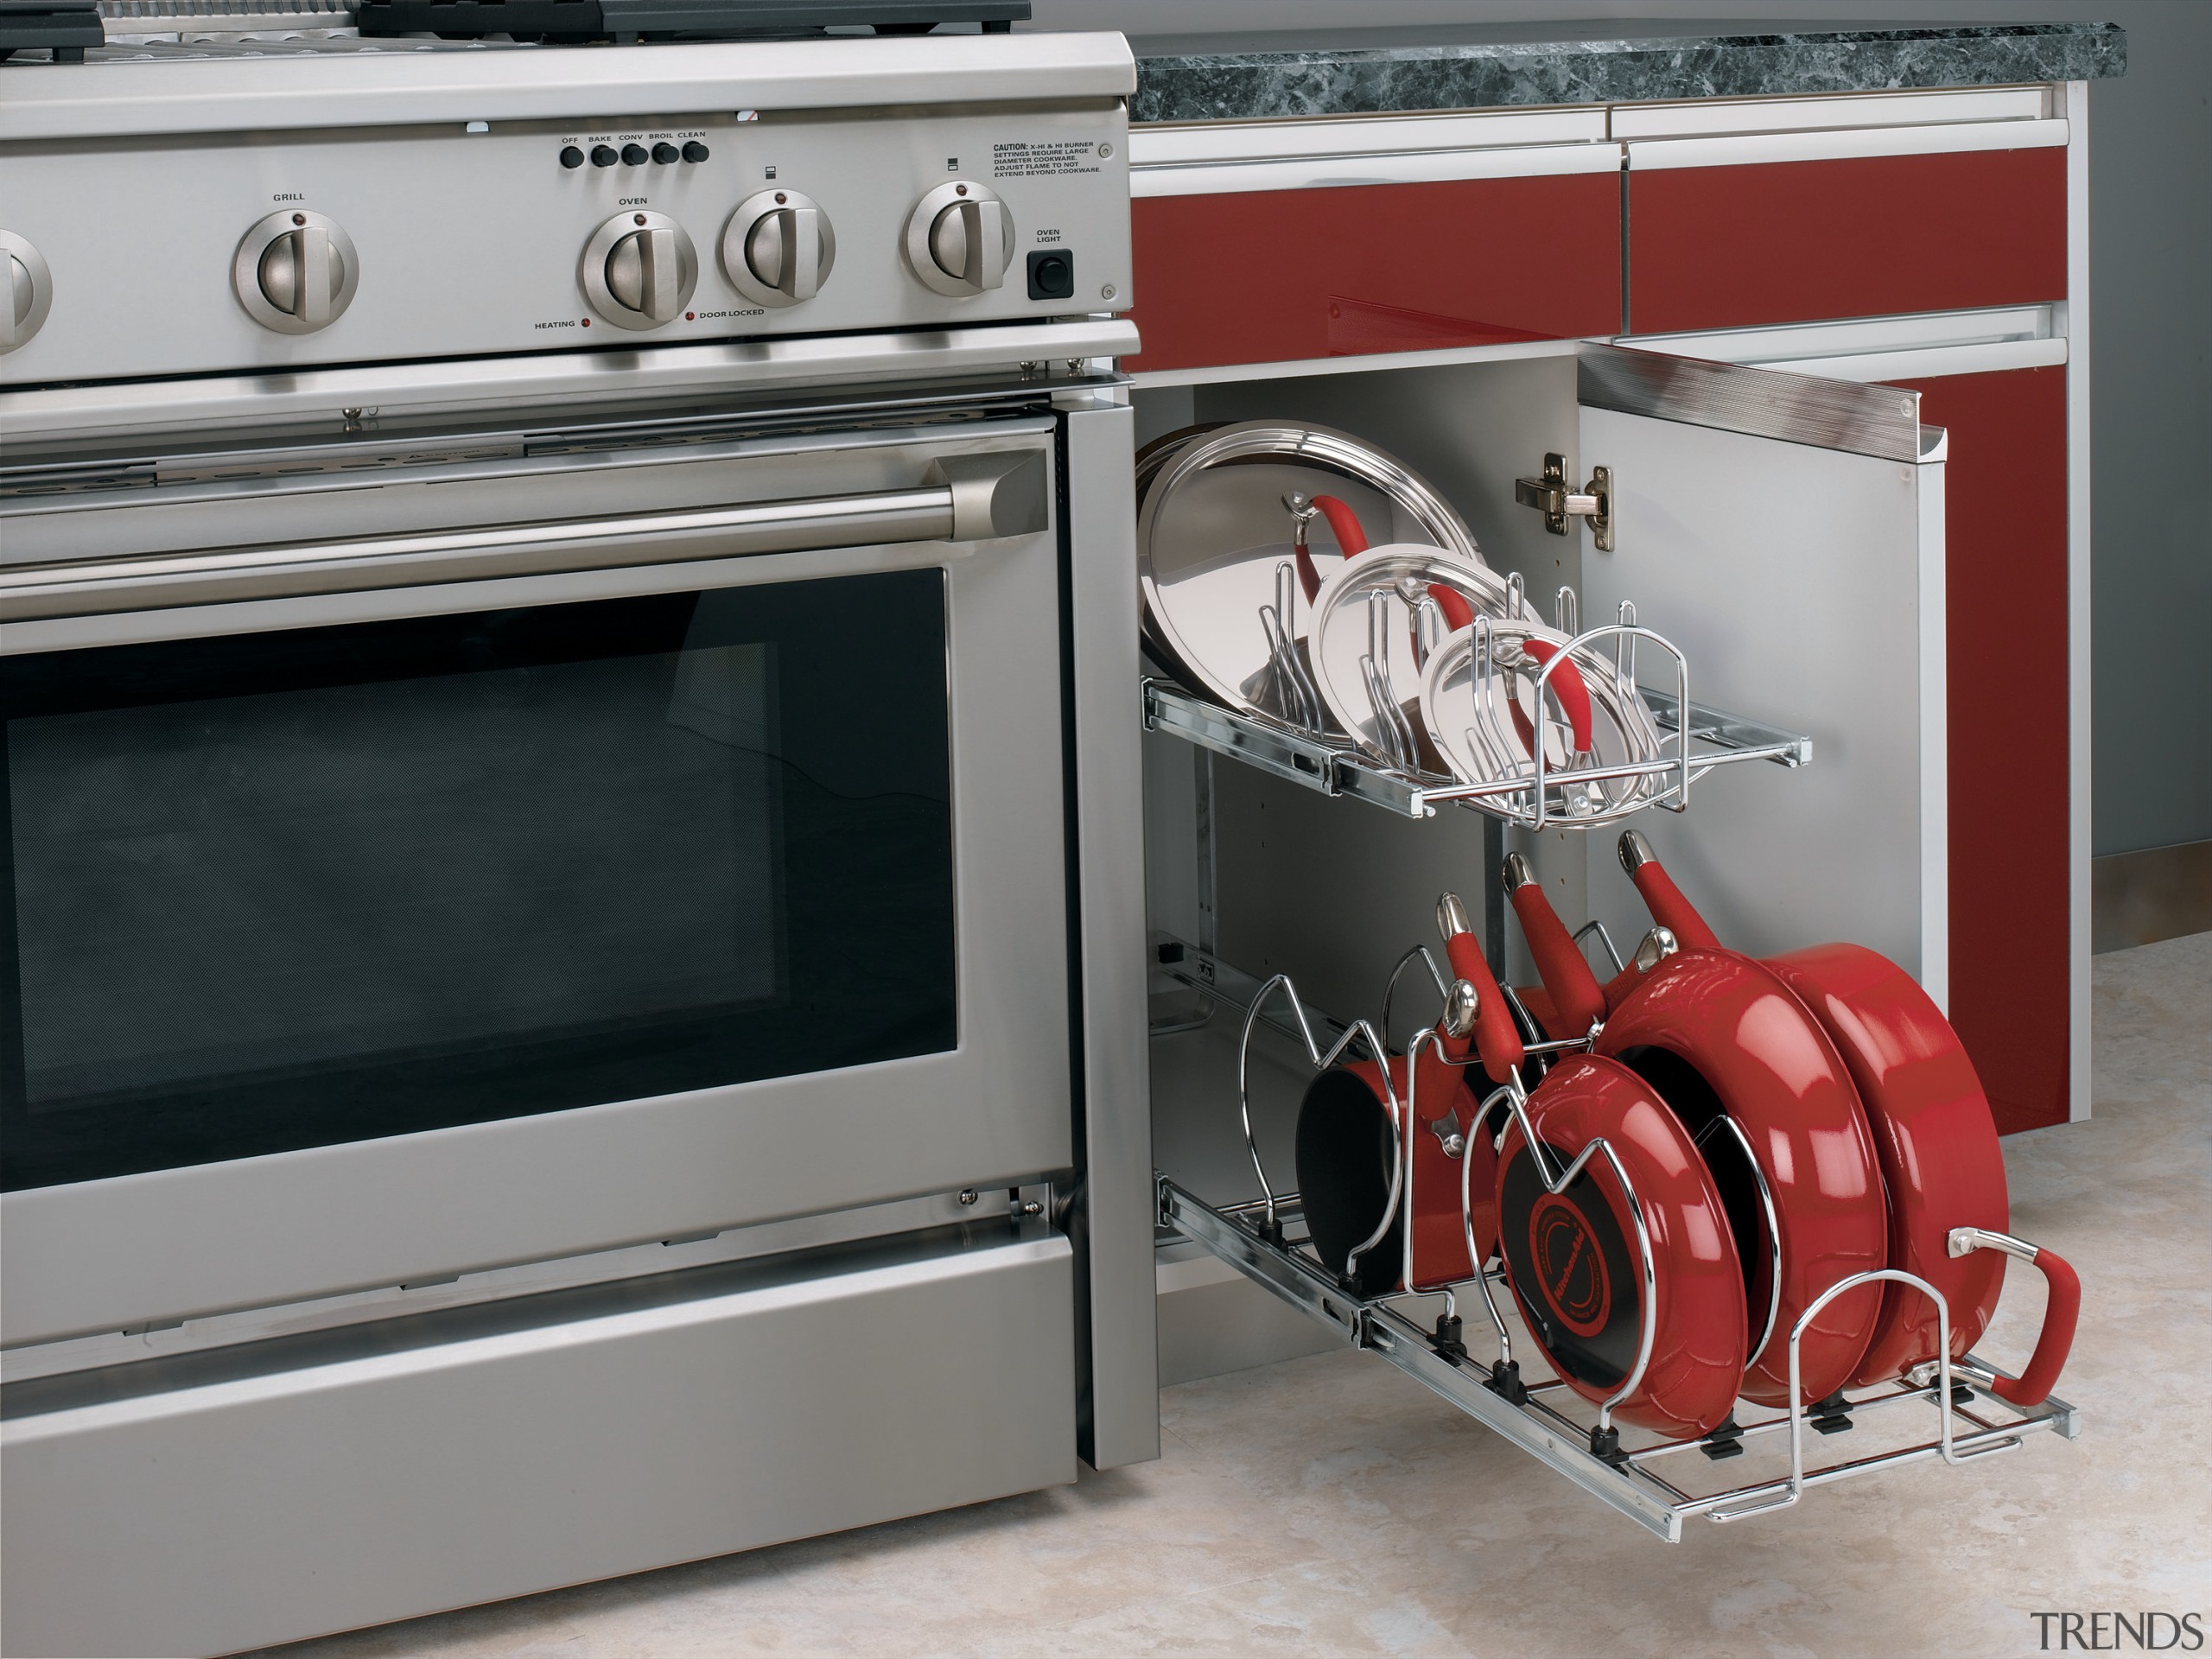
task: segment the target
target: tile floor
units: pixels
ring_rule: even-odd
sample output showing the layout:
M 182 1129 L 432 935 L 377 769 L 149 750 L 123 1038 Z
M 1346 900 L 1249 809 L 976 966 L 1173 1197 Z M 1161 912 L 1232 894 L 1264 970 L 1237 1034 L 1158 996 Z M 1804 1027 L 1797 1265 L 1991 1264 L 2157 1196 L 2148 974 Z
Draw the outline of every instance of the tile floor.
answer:
M 1603 1510 L 1369 1355 L 1335 1353 L 1179 1386 L 1163 1394 L 1164 1457 L 1057 1491 L 277 1649 L 287 1659 L 739 1659 L 747 1656 L 1361 1654 L 1433 1656 L 2009 1656 L 2038 1651 L 2033 1609 L 2196 1611 L 2212 1626 L 2212 1458 L 2206 1427 L 2176 1414 L 2212 1372 L 2212 933 L 2096 958 L 2094 1120 L 2007 1141 L 2016 1230 L 2063 1248 L 2088 1290 L 2079 1339 L 2062 1388 L 2086 1420 L 2079 1442 L 2040 1436 L 2020 1451 L 1955 1471 L 1923 1466 L 1815 1493 L 1798 1509 L 1729 1529 L 1695 1522 L 1672 1548 Z M 2039 1281 L 2018 1269 L 1984 1352 L 2021 1363 L 2042 1303 Z

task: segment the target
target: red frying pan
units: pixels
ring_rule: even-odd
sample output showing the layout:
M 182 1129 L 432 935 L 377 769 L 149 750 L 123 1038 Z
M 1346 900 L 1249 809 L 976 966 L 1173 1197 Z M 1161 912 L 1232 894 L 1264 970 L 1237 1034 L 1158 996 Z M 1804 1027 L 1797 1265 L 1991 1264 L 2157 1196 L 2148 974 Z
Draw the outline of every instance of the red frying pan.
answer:
M 1522 863 L 1507 870 L 1524 925 L 1551 1001 L 1565 1019 L 1605 1019 L 1593 1052 L 1618 1059 L 1658 1090 L 1703 1150 L 1725 1205 L 1746 1275 L 1751 1357 L 1742 1393 L 1764 1405 L 1789 1403 L 1789 1334 L 1808 1306 L 1840 1279 L 1886 1264 L 1886 1227 L 1876 1153 L 1848 1071 L 1829 1039 L 1775 973 L 1750 959 L 1715 949 L 1684 950 L 1664 960 L 1606 1015 L 1603 991 Z M 1853 1377 L 1873 1335 L 1885 1287 L 1877 1282 L 1833 1300 L 1806 1330 L 1801 1346 L 1805 1402 L 1823 1399 Z
M 1476 990 L 1475 1039 L 1484 1071 L 1503 1088 L 1491 1095 L 1470 1143 L 1488 1141 L 1501 1111 L 1510 1115 L 1494 1178 L 1499 1244 L 1510 1286 L 1531 1336 L 1569 1389 L 1622 1420 L 1676 1438 L 1704 1436 L 1728 1418 L 1745 1366 L 1747 1325 L 1741 1268 L 1717 1191 L 1686 1132 L 1648 1084 L 1616 1060 L 1577 1055 L 1552 1068 L 1533 1092 L 1522 1095 L 1518 1071 L 1526 1053 L 1457 897 L 1447 893 L 1438 913 L 1454 971 Z
M 1888 1262 L 1936 1286 L 1948 1305 L 1954 1358 L 1966 1354 L 1986 1330 L 2002 1289 L 2005 1255 L 2016 1255 L 2037 1265 L 2050 1283 L 2050 1303 L 2033 1355 L 2021 1378 L 1997 1380 L 1993 1391 L 2018 1406 L 2039 1404 L 2055 1383 L 2070 1347 L 2079 1303 L 2079 1279 L 2063 1259 L 2009 1236 L 2006 1179 L 1994 1123 L 1970 1059 L 1941 1012 L 1911 977 L 1890 960 L 1856 944 L 1828 944 L 1788 953 L 1766 963 L 1820 1022 L 1845 1059 L 1877 1149 L 1888 1202 Z M 1938 1326 L 1932 1305 L 1910 1287 L 1887 1281 L 1875 1334 L 1851 1382 L 1857 1387 L 1887 1380 L 1936 1357 Z M 1708 926 L 1663 869 L 1643 836 L 1631 830 L 1621 836 L 1620 856 L 1655 918 L 1681 939 L 1716 943 Z

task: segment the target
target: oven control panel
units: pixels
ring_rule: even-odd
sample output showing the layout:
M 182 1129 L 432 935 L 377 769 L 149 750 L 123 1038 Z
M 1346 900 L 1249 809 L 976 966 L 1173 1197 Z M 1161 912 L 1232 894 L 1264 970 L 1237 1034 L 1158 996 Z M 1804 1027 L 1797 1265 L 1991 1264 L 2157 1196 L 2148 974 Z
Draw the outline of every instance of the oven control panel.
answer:
M 736 111 L 642 121 L 474 123 L 289 136 L 281 144 L 194 137 L 11 158 L 0 248 L 35 250 L 9 260 L 0 385 L 709 341 L 788 334 L 925 328 L 1128 309 L 1131 297 L 1126 115 L 1117 103 L 875 113 Z

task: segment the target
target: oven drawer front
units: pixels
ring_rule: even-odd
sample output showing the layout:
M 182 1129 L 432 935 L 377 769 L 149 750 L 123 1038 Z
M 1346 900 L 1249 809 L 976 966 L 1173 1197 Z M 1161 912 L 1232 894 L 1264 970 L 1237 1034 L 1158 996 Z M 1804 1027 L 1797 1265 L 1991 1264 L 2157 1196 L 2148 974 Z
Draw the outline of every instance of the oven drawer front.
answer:
M 664 1306 L 16 1420 L 4 1428 L 4 1651 L 89 1656 L 230 1652 L 809 1536 L 1071 1481 L 1075 1477 L 1071 1256 L 1065 1237 L 1046 1236 L 877 1265 Z

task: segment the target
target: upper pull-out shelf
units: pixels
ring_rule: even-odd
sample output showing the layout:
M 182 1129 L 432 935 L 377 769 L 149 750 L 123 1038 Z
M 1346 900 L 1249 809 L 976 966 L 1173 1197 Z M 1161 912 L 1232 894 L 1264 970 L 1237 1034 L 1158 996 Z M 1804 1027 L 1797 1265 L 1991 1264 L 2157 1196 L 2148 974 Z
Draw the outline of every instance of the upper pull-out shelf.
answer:
M 1514 812 L 1498 804 L 1510 797 L 1528 795 L 1524 786 L 1513 783 L 1467 784 L 1389 766 L 1344 740 L 1317 735 L 1259 715 L 1232 710 L 1193 695 L 1166 678 L 1148 677 L 1142 683 L 1147 729 L 1166 732 L 1319 792 L 1362 799 L 1414 819 L 1433 816 L 1439 804 L 1458 804 L 1529 821 L 1526 810 Z M 1688 781 L 1693 782 L 1717 766 L 1736 761 L 1764 760 L 1792 768 L 1812 761 L 1812 738 L 1690 702 Z M 1661 730 L 1678 738 L 1682 729 L 1675 697 L 1648 687 L 1640 692 Z M 1662 761 L 1652 769 L 1662 779 L 1660 791 L 1649 804 L 1668 804 L 1681 789 L 1678 762 Z

